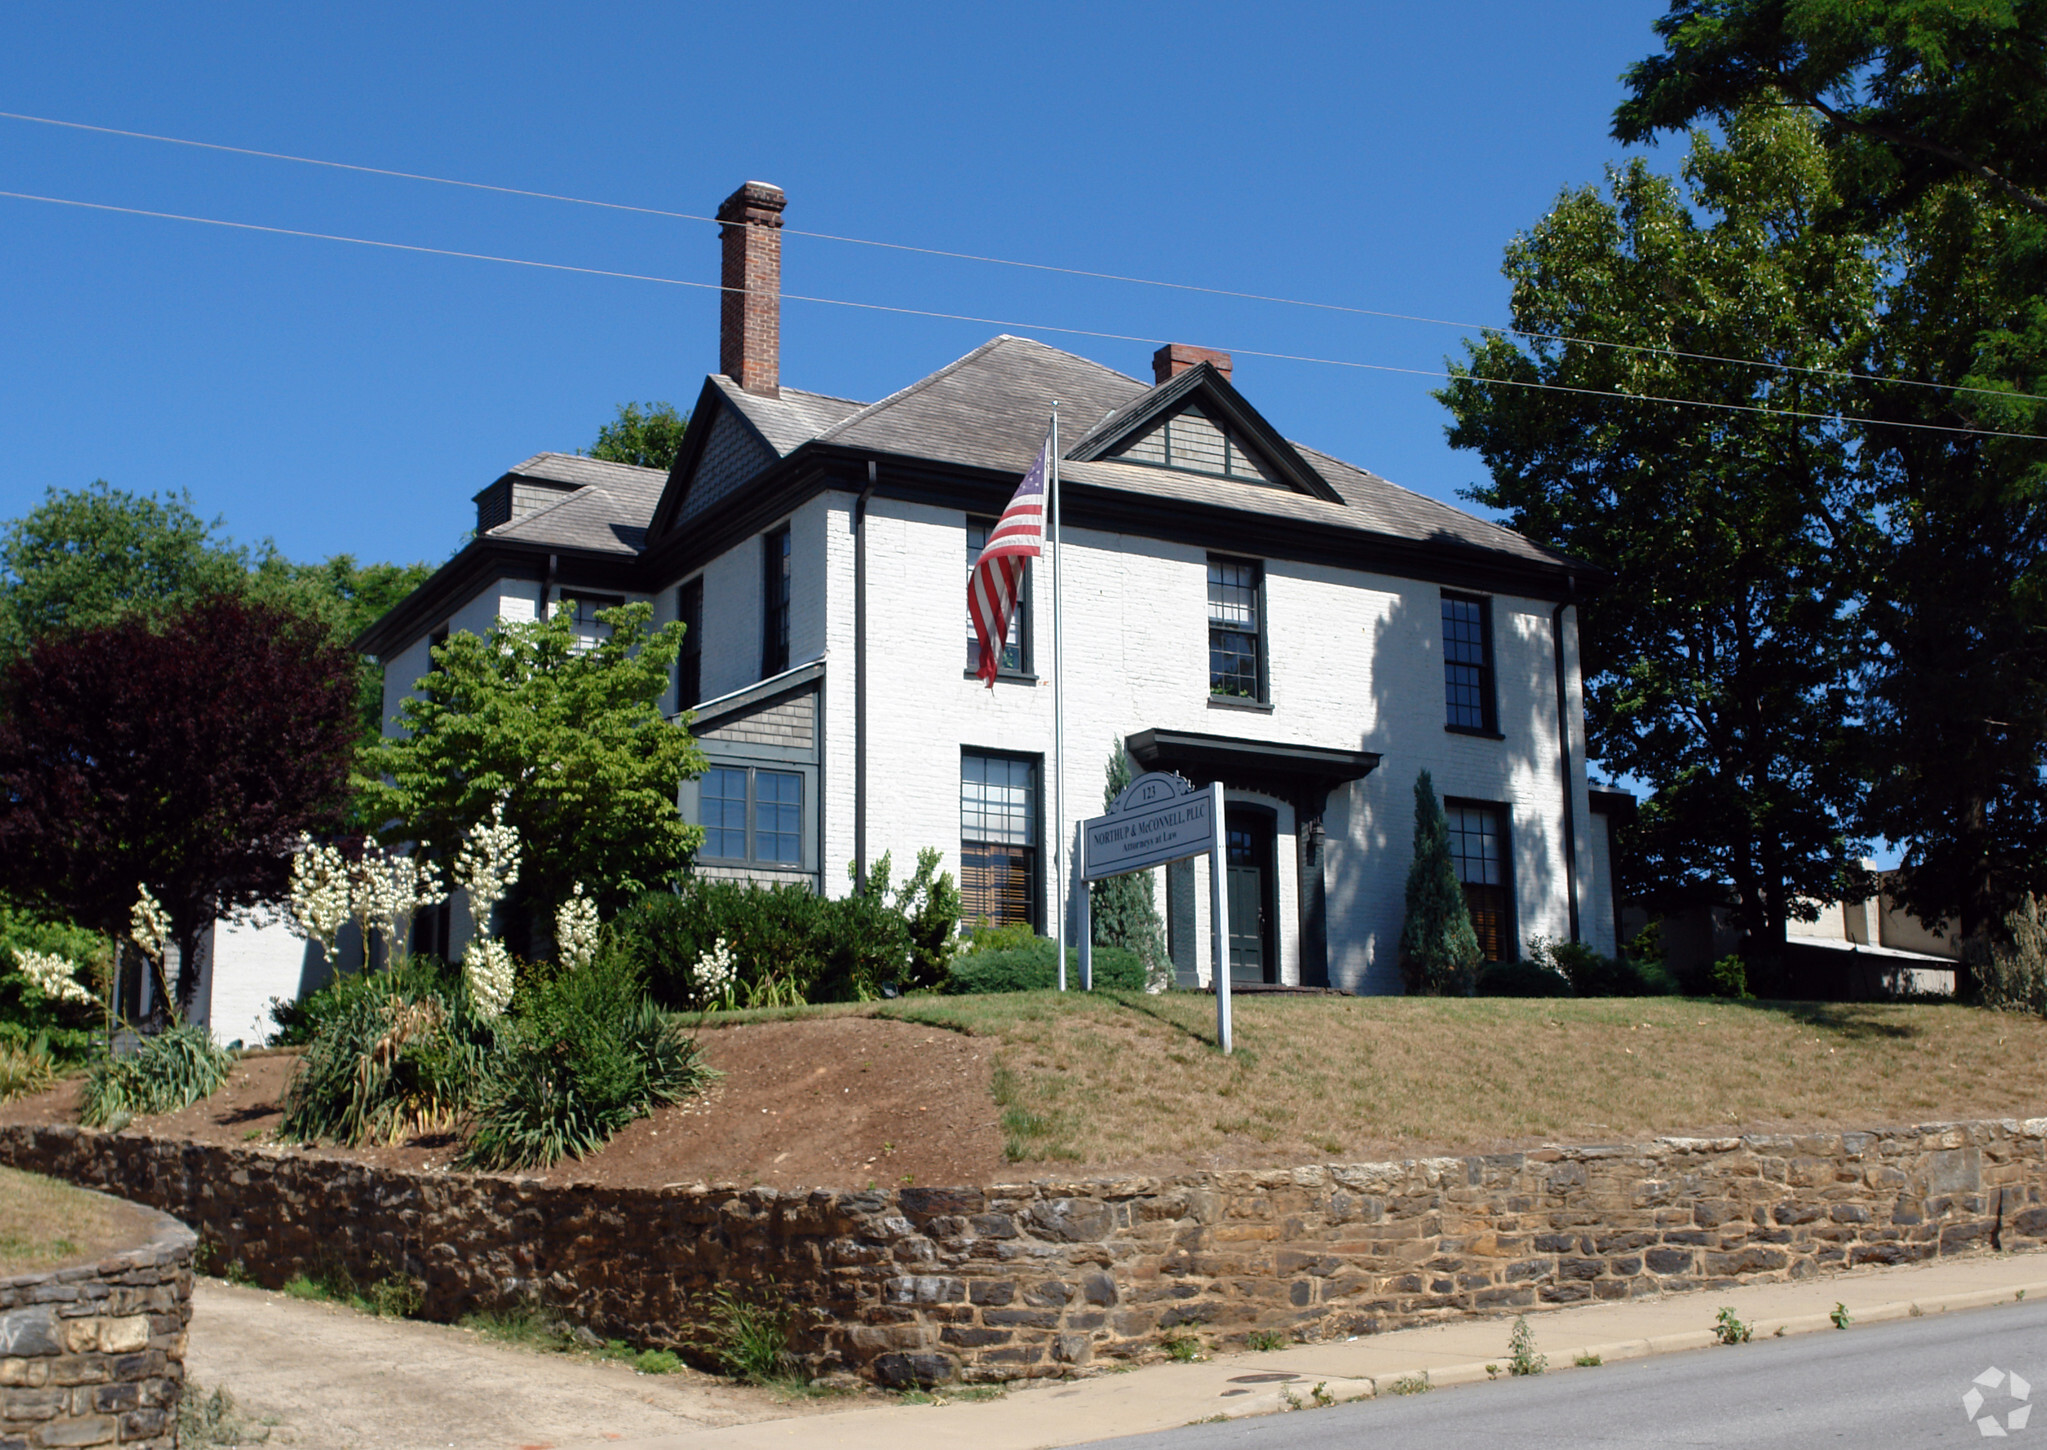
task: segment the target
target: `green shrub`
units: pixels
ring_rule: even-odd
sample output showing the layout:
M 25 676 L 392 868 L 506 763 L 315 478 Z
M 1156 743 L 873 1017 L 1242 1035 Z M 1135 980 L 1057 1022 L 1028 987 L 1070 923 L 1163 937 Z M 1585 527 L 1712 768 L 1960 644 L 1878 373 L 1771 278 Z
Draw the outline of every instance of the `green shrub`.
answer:
M 764 886 L 694 878 L 675 891 L 647 893 L 611 923 L 614 948 L 641 973 L 656 1003 L 672 1010 L 696 1010 L 705 1006 L 691 973 L 698 959 L 725 939 L 738 973 L 734 997 L 743 1002 L 756 997 L 769 978 L 807 1002 L 862 1000 L 878 996 L 881 982 L 900 980 L 911 949 L 909 926 L 886 903 L 859 896 L 827 901 L 801 885 Z
M 44 996 L 15 965 L 20 950 L 35 950 L 60 956 L 92 969 L 84 975 L 84 984 L 106 969 L 112 957 L 105 938 L 65 923 L 52 921 L 0 904 L 0 1043 L 25 1048 L 40 1037 L 51 1061 L 58 1066 L 85 1062 L 94 1052 L 102 1025 L 101 1009 L 95 1004 L 54 1001 Z
M 302 1142 L 333 1140 L 351 1145 L 398 1141 L 415 1133 L 452 1130 L 474 1102 L 484 1067 L 497 1039 L 496 1025 L 478 1014 L 452 972 L 428 959 L 391 971 L 342 978 L 307 1000 L 303 1016 L 312 1037 L 285 1094 L 279 1135 Z
M 1481 970 L 1476 980 L 1475 995 L 1483 997 L 1516 997 L 1520 998 L 1567 997 L 1573 995 L 1572 983 L 1556 972 L 1533 962 L 1522 961 L 1490 964 Z
M 1051 939 L 1032 936 L 1028 946 L 979 951 L 955 959 L 947 990 L 957 995 L 1051 989 L 1057 986 L 1056 945 Z M 1137 954 L 1124 948 L 1096 946 L 1091 954 L 1094 985 L 1099 988 L 1141 991 L 1145 986 L 1144 966 Z M 1080 983 L 1078 948 L 1067 948 L 1068 987 L 1077 987 Z
M 1043 940 L 1027 923 L 1020 922 L 994 926 L 985 915 L 975 925 L 961 948 L 960 956 L 968 956 L 989 952 L 1028 948 Z
M 790 1376 L 793 1366 L 789 1351 L 787 1307 L 750 1302 L 721 1287 L 710 1295 L 709 1354 L 725 1373 L 749 1383 L 765 1383 Z
M 1635 960 L 1604 956 L 1584 942 L 1566 942 L 1538 935 L 1529 939 L 1527 962 L 1560 976 L 1569 984 L 1572 994 L 1582 998 L 1631 997 L 1674 994 L 1679 990 L 1676 980 L 1657 960 Z
M 1712 962 L 1705 975 L 1706 994 L 1714 997 L 1741 1000 L 1751 999 L 1753 995 L 1749 985 L 1746 963 L 1739 955 L 1729 955 Z
M 1974 968 L 1979 1002 L 1992 1009 L 2047 1015 L 2047 903 L 2029 893 L 2005 919 L 2003 937 L 1986 945 L 1973 941 L 1965 944 L 1965 955 Z
M 460 1159 L 464 1166 L 494 1170 L 547 1167 L 565 1157 L 580 1157 L 603 1146 L 618 1129 L 661 1105 L 679 1101 L 701 1088 L 708 1075 L 684 1026 L 648 999 L 632 961 L 616 950 L 603 950 L 590 966 L 543 981 L 514 1002 L 514 1012 L 489 1063 L 476 1112 L 476 1128 Z
M 1414 789 L 1415 819 L 1413 853 L 1405 891 L 1405 914 L 1399 944 L 1399 964 L 1408 994 L 1463 996 L 1470 991 L 1482 955 L 1452 856 L 1447 819 L 1435 794 L 1428 770 L 1418 774 Z
M 81 1121 L 88 1127 L 119 1128 L 134 1116 L 174 1112 L 210 1095 L 225 1084 L 235 1062 L 233 1054 L 215 1044 L 206 1026 L 183 1024 L 142 1040 L 133 1055 L 102 1059 L 90 1068 L 81 1099 Z

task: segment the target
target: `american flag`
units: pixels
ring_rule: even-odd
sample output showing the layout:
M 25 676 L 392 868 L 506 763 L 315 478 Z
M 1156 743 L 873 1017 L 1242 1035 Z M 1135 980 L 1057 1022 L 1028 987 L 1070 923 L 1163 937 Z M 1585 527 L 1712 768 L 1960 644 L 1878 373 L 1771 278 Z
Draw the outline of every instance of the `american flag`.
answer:
M 1050 444 L 1048 439 L 989 535 L 971 573 L 968 586 L 968 609 L 980 646 L 979 676 L 992 688 L 1026 574 L 1026 560 L 1040 555 L 1044 529 L 1045 485 Z

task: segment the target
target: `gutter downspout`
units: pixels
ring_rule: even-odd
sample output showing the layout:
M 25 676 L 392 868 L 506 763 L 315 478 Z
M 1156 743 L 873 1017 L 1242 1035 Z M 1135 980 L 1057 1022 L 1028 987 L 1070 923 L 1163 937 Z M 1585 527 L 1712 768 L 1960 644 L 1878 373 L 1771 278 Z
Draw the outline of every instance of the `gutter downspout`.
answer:
M 855 503 L 852 525 L 855 536 L 855 627 L 854 658 L 855 690 L 855 803 L 854 818 L 856 888 L 864 892 L 867 880 L 867 800 L 868 796 L 867 727 L 867 553 L 865 537 L 866 512 L 877 483 L 877 464 L 871 460 L 867 464 L 867 485 Z
M 1562 631 L 1563 614 L 1570 601 L 1556 603 L 1552 615 L 1552 624 L 1559 733 L 1559 753 L 1563 809 L 1565 870 L 1568 905 L 1569 939 L 1574 944 L 1581 940 L 1580 911 L 1576 881 L 1576 837 L 1566 663 Z M 1575 576 L 1570 579 L 1570 593 L 1575 596 Z
M 539 619 L 544 620 L 549 616 L 551 600 L 558 570 L 558 554 L 549 553 L 547 568 L 542 582 L 543 586 L 537 613 Z

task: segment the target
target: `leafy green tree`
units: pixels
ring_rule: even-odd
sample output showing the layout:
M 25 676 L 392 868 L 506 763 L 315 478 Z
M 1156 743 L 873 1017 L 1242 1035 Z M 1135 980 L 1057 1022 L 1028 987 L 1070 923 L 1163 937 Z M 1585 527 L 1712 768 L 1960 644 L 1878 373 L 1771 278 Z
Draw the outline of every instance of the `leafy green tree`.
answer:
M 1637 824 L 1639 885 L 1671 897 L 1710 895 L 1731 881 L 1753 953 L 1774 958 L 1802 900 L 1835 898 L 1846 862 L 1865 848 L 1848 837 L 1861 797 L 1853 689 L 1862 658 L 1857 565 L 1865 545 L 1854 434 L 1836 421 L 1844 379 L 1870 346 L 1877 262 L 1868 239 L 1822 226 L 1835 207 L 1826 158 L 1810 123 L 1792 112 L 1743 111 L 1729 121 L 1725 145 L 1698 134 L 1682 169 L 1683 188 L 1638 161 L 1609 173 L 1607 189 L 1570 191 L 1506 253 L 1517 339 L 1494 333 L 1474 345 L 1441 397 L 1455 417 L 1450 443 L 1479 452 L 1492 480 L 1470 493 L 1531 538 L 1598 565 L 1610 577 L 1580 606 L 1591 756 L 1654 787 Z M 1714 406 L 1677 406 L 1652 399 L 1694 399 Z
M 433 650 L 433 666 L 400 710 L 406 734 L 374 742 L 362 751 L 359 784 L 369 818 L 386 821 L 385 839 L 425 842 L 444 855 L 503 798 L 506 821 L 519 831 L 524 851 L 519 887 L 530 921 L 551 922 L 554 909 L 580 881 L 610 917 L 644 891 L 669 885 L 685 867 L 703 832 L 681 820 L 676 803 L 680 782 L 703 771 L 704 758 L 686 728 L 665 718 L 658 706 L 683 637 L 679 622 L 651 630 L 651 606 L 641 602 L 598 613 L 611 633 L 588 648 L 579 647 L 572 615 L 564 610 L 538 622 L 498 624 L 483 636 L 460 632 Z
M 1434 791 L 1430 772 L 1423 770 L 1415 783 L 1415 824 L 1413 856 L 1405 891 L 1406 910 L 1400 940 L 1400 965 L 1407 993 L 1425 995 L 1468 995 L 1482 957 L 1451 851 L 1447 818 Z
M 620 404 L 615 419 L 600 428 L 597 439 L 587 451 L 587 456 L 614 462 L 667 470 L 672 467 L 683 441 L 689 417 L 665 402 L 629 403 Z
M 193 511 L 189 494 L 139 495 L 114 488 L 103 480 L 79 490 L 48 489 L 42 504 L 0 529 L 0 663 L 19 655 L 35 640 L 61 631 L 107 624 L 134 610 L 156 611 L 205 596 L 240 590 L 249 572 L 246 552 L 221 536 L 222 520 L 205 521 Z
M 1163 922 L 1157 909 L 1152 875 L 1146 870 L 1092 884 L 1090 904 L 1091 938 L 1094 947 L 1122 947 L 1135 953 L 1142 962 L 1148 982 L 1159 980 L 1169 972 Z M 1110 806 L 1133 779 L 1130 763 L 1121 741 L 1115 742 L 1107 762 L 1104 798 L 1104 808 Z
M 108 624 L 134 611 L 159 620 L 175 607 L 218 594 L 244 594 L 319 620 L 338 643 L 347 644 L 433 573 L 430 565 L 359 564 L 346 553 L 315 564 L 292 563 L 267 544 L 253 552 L 224 537 L 222 520 L 205 521 L 193 511 L 189 494 L 139 495 L 98 482 L 78 490 L 49 489 L 42 504 L 0 529 L 0 664 L 19 654 L 36 640 L 59 632 Z M 366 656 L 358 664 L 359 711 L 368 737 L 382 732 L 382 669 Z
M 2020 208 L 2047 215 L 2047 0 L 1675 0 L 1655 26 L 1666 50 L 1631 66 L 1625 76 L 1631 95 L 1616 111 L 1615 137 L 1633 143 L 1710 118 L 1724 121 L 1759 101 L 1777 99 L 1808 109 L 1825 125 L 1830 144 L 1854 153 L 1857 190 L 1901 204 L 1931 188 L 1963 177 L 1981 183 Z
M 1677 0 L 1657 26 L 1666 50 L 1629 71 L 1631 95 L 1615 115 L 1615 135 L 1637 141 L 1760 104 L 1799 106 L 1815 118 L 1846 213 L 1884 245 L 1885 286 L 1876 343 L 1850 396 L 1868 476 L 1866 512 L 1883 527 L 1868 594 L 1877 649 L 1869 679 L 1874 740 L 1870 827 L 1905 844 L 1901 898 L 1924 918 L 1958 917 L 1965 937 L 1992 931 L 2026 890 L 2047 888 L 2047 444 L 2047 51 L 2047 0 Z

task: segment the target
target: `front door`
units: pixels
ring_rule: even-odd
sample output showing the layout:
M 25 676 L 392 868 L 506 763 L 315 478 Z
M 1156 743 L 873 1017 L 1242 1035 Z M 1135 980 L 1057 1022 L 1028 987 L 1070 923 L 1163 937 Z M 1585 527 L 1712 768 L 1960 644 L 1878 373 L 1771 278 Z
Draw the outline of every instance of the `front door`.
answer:
M 1230 805 L 1226 809 L 1227 873 L 1231 982 L 1276 982 L 1275 857 L 1276 820 L 1273 812 L 1259 807 Z

